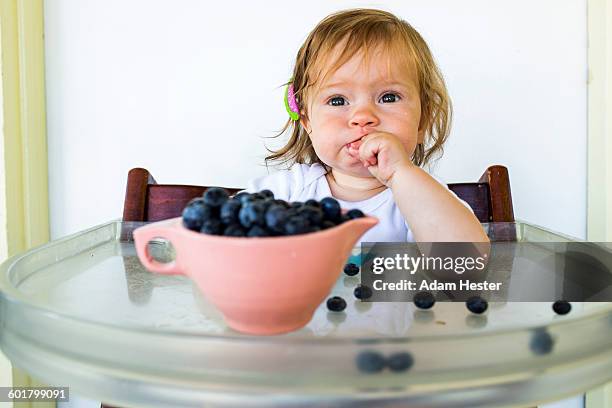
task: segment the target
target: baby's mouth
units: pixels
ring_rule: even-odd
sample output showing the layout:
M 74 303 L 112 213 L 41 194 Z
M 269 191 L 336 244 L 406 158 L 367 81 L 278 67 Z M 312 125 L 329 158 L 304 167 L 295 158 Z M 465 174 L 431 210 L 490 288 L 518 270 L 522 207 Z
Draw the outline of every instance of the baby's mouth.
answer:
M 361 143 L 361 139 L 348 143 L 347 142 L 346 147 L 349 155 L 352 156 L 357 157 Z

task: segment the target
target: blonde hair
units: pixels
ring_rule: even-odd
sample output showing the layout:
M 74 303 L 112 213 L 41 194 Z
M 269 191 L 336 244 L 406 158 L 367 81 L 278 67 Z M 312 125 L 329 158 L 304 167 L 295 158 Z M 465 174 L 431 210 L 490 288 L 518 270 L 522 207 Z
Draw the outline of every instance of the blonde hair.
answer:
M 297 54 L 291 81 L 301 116 L 308 118 L 307 101 L 308 92 L 317 87 L 326 76 L 335 71 L 359 52 L 363 52 L 366 61 L 369 51 L 381 47 L 387 56 L 402 56 L 415 72 L 418 85 L 421 107 L 420 130 L 424 129 L 424 142 L 417 145 L 411 159 L 416 166 L 427 165 L 435 153 L 441 155 L 450 129 L 452 106 L 442 75 L 426 43 L 417 31 L 405 21 L 388 12 L 374 9 L 352 9 L 331 14 L 320 22 L 307 37 Z M 295 163 L 319 163 L 327 168 L 316 154 L 308 135 L 299 122 L 288 120 L 280 133 L 272 137 L 279 137 L 290 129 L 290 136 L 285 146 L 276 151 L 268 149 L 271 154 L 265 158 L 266 163 L 273 161 L 291 165 Z M 343 43 L 342 51 L 330 70 L 324 68 L 336 46 Z

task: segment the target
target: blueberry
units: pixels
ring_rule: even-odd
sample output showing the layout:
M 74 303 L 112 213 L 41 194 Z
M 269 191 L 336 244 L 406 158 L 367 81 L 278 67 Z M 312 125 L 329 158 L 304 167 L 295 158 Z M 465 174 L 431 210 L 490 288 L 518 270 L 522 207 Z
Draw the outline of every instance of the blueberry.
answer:
M 212 213 L 211 208 L 203 203 L 203 201 L 200 200 L 189 203 L 184 209 L 182 213 L 182 217 L 183 225 L 190 230 L 199 231 L 202 227 L 205 221 L 212 217 Z
M 361 218 L 365 216 L 363 212 L 361 210 L 357 209 L 350 209 L 346 214 L 346 216 L 350 219 L 352 219 Z
M 249 230 L 247 234 L 248 237 L 261 237 L 270 236 L 270 234 L 265 228 L 258 225 L 253 225 Z
M 264 198 L 273 199 L 274 199 L 274 194 L 272 191 L 268 189 L 265 189 L 261 191 L 258 193 L 264 197 Z
M 307 220 L 303 217 L 296 215 L 289 218 L 286 222 L 284 228 L 286 235 L 292 235 L 303 234 L 308 232 L 310 226 Z
M 435 303 L 435 299 L 432 293 L 424 291 L 416 293 L 413 299 L 413 301 L 416 307 L 420 309 L 429 309 L 433 307 Z
M 361 372 L 368 373 L 377 373 L 381 371 L 385 368 L 386 364 L 386 360 L 383 355 L 375 351 L 366 350 L 359 353 L 356 359 L 356 363 L 357 367 Z
M 238 223 L 239 221 L 238 215 L 242 205 L 238 199 L 229 199 L 221 206 L 220 211 L 220 217 L 221 221 L 225 224 L 229 224 Z
M 265 220 L 264 218 L 265 214 L 265 206 L 260 202 L 255 201 L 253 202 L 248 202 L 242 206 L 239 212 L 239 218 L 241 225 L 247 229 L 254 225 L 265 226 Z
M 229 196 L 228 192 L 224 188 L 216 187 L 211 187 L 206 190 L 203 196 L 205 204 L 206 204 L 212 207 L 219 207 L 228 200 Z
M 554 346 L 554 340 L 550 334 L 544 329 L 537 329 L 532 333 L 531 338 L 529 344 L 530 349 L 534 354 L 539 355 L 544 355 L 549 353 L 553 350 Z
M 314 207 L 304 205 L 297 210 L 297 215 L 305 217 L 308 221 L 310 225 L 315 226 L 320 225 L 323 220 L 323 213 L 321 209 Z
M 195 204 L 202 205 L 206 205 L 203 197 L 202 196 L 194 198 L 188 202 L 187 206 L 192 205 L 197 205 Z
M 321 228 L 324 229 L 332 228 L 336 226 L 336 224 L 331 221 L 328 220 L 324 220 L 321 224 Z
M 284 229 L 287 218 L 287 209 L 281 205 L 277 204 L 271 204 L 268 208 L 265 214 L 265 224 L 269 230 L 279 233 L 284 232 Z
M 331 197 L 325 197 L 320 202 L 321 206 L 324 216 L 324 218 L 331 221 L 335 221 L 340 218 L 341 212 L 341 208 L 339 202 L 335 199 Z
M 320 208 L 320 204 L 317 200 L 311 199 L 309 199 L 304 202 L 304 206 L 308 206 L 316 208 Z
M 232 198 L 240 201 L 242 196 L 250 196 L 250 193 L 249 193 L 245 191 L 240 191 L 230 198 Z
M 239 224 L 230 224 L 230 225 L 226 227 L 223 233 L 223 235 L 228 236 L 238 237 L 242 237 L 246 236 L 246 232 L 243 227 Z
M 270 206 L 275 205 L 274 200 L 272 199 L 265 199 L 258 202 L 262 205 L 264 209 L 264 214 Z
M 216 219 L 209 219 L 204 222 L 200 231 L 201 233 L 213 235 L 219 235 L 221 234 L 223 230 L 223 226 L 220 220 Z
M 387 364 L 390 370 L 394 372 L 402 372 L 407 370 L 413 366 L 414 360 L 411 354 L 407 352 L 399 352 L 391 355 L 387 360 Z
M 296 215 L 297 215 L 298 208 L 290 207 L 288 208 L 287 209 L 287 217 L 290 218 Z
M 471 297 L 466 301 L 466 305 L 468 309 L 469 310 L 473 313 L 477 314 L 481 314 L 485 312 L 487 310 L 488 306 L 488 302 L 484 299 L 479 296 L 474 296 L 472 297 Z
M 273 199 L 273 204 L 276 204 L 281 206 L 287 209 L 290 208 L 290 204 L 284 200 L 279 199 L 275 199 L 274 201 Z
M 254 201 L 262 201 L 268 198 L 266 195 L 261 193 L 262 192 L 256 192 L 251 195 L 251 197 L 253 200 Z
M 293 208 L 298 209 L 302 207 L 303 206 L 303 202 L 296 201 L 291 203 L 290 202 L 290 207 Z
M 347 306 L 346 301 L 342 298 L 338 296 L 336 296 L 329 298 L 326 303 L 327 307 L 330 311 L 339 312 L 343 311 L 346 307 Z
M 337 225 L 339 225 L 347 221 L 348 221 L 352 220 L 345 214 L 343 214 L 336 220 L 335 221 Z
M 248 193 L 243 191 L 243 192 L 238 193 L 234 198 L 238 200 L 242 205 L 246 204 L 248 202 L 254 201 L 252 194 Z
M 361 284 L 355 288 L 353 293 L 355 297 L 362 300 L 370 298 L 372 296 L 372 292 L 371 288 L 365 285 Z
M 562 315 L 566 315 L 570 312 L 572 307 L 570 303 L 564 300 L 559 300 L 554 302 L 552 306 L 553 310 L 556 314 Z
M 344 269 L 343 270 L 346 275 L 350 276 L 354 276 L 358 274 L 360 269 L 356 264 L 352 263 L 347 263 L 344 267 Z

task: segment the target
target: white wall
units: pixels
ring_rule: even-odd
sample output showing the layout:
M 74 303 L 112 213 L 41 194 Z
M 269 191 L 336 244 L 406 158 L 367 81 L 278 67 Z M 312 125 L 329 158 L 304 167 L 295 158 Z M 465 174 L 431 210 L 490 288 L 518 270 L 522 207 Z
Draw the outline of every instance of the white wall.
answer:
M 49 0 L 45 2 L 45 29 L 51 222 L 53 239 L 121 216 L 127 171 L 133 167 L 147 167 L 160 183 L 244 186 L 249 178 L 267 173 L 262 164 L 265 153 L 263 137 L 272 135 L 286 120 L 280 85 L 290 77 L 292 59 L 306 35 L 322 17 L 335 10 L 359 6 L 389 9 L 409 21 L 427 40 L 444 73 L 454 104 L 454 126 L 445 154 L 435 172 L 448 182 L 476 180 L 488 165 L 497 163 L 509 166 L 516 217 L 582 238 L 586 235 L 586 9 L 585 0 L 555 0 L 496 2 L 481 0 L 400 1 L 312 1 L 297 3 L 277 0 L 264 2 L 226 1 L 213 3 L 195 0 L 167 1 L 155 0 Z

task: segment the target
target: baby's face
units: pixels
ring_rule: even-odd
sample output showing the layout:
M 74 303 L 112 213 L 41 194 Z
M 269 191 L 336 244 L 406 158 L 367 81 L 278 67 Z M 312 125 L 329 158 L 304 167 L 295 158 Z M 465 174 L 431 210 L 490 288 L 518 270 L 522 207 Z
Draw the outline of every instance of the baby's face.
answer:
M 372 177 L 369 172 L 358 159 L 349 153 L 347 144 L 355 141 L 370 133 L 377 132 L 385 132 L 395 135 L 402 143 L 410 157 L 423 136 L 419 129 L 421 109 L 419 91 L 414 74 L 406 67 L 392 61 L 388 71 L 387 58 L 377 53 L 371 53 L 367 64 L 363 63 L 362 55 L 358 54 L 344 64 L 335 72 L 327 76 L 324 83 L 307 98 L 309 120 L 302 119 L 302 124 L 307 130 L 311 130 L 310 138 L 318 157 L 326 164 L 347 174 L 364 177 Z

